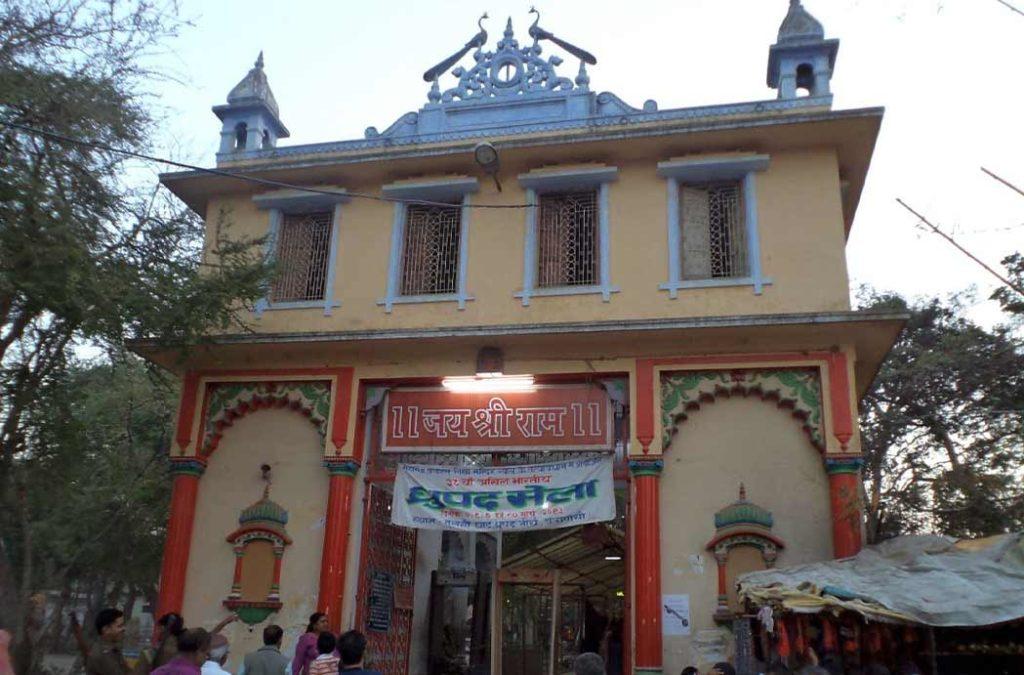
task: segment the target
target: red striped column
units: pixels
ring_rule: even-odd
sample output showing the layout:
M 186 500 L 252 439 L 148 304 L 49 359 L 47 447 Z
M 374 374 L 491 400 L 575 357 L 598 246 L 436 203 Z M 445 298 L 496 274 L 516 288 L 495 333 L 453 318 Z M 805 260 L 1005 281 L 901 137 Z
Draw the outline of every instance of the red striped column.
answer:
M 325 613 L 333 630 L 340 631 L 350 530 L 352 496 L 354 487 L 354 479 L 361 465 L 354 458 L 342 456 L 348 437 L 354 368 L 345 367 L 334 370 L 333 401 L 330 440 L 333 447 L 324 463 L 329 475 L 329 489 L 322 554 L 318 603 L 318 611 Z
M 661 459 L 631 459 L 630 466 L 635 494 L 634 534 L 633 539 L 634 561 L 635 635 L 635 667 L 633 673 L 662 673 L 662 658 L 660 528 L 660 516 L 659 479 L 663 464 Z
M 199 480 L 205 469 L 205 462 L 197 458 L 173 458 L 171 469 L 173 477 L 172 493 L 159 588 L 157 618 L 170 611 L 181 614 L 198 491 Z
M 340 630 L 350 529 L 352 496 L 354 487 L 354 479 L 359 469 L 360 464 L 350 458 L 346 459 L 327 460 L 325 464 L 330 476 L 329 491 L 325 527 L 325 536 L 322 556 L 318 610 L 326 614 L 333 630 Z
M 827 360 L 829 379 L 829 400 L 832 422 L 832 432 L 840 446 L 840 452 L 826 457 L 825 464 L 829 479 L 834 556 L 839 559 L 856 555 L 862 547 L 862 504 L 860 495 L 862 458 L 858 455 L 848 454 L 849 444 L 854 432 L 854 412 L 850 384 L 849 361 L 845 353 L 837 351 L 829 353 Z
M 856 555 L 862 549 L 862 504 L 860 494 L 861 478 L 860 473 L 863 461 L 859 456 L 848 456 L 826 458 L 825 463 L 829 479 L 834 557 L 844 558 Z

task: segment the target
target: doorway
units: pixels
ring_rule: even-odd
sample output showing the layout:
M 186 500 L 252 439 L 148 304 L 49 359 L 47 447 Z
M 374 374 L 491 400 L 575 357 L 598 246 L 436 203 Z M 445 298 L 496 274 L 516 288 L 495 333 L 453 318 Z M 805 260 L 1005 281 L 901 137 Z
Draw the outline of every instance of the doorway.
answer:
M 504 535 L 502 566 L 497 575 L 496 628 L 494 638 L 498 657 L 493 660 L 496 673 L 503 675 L 571 675 L 574 659 L 583 652 L 596 652 L 605 658 L 608 675 L 619 675 L 623 672 L 625 595 L 624 534 L 613 522 L 587 525 L 566 530 L 545 530 Z
M 364 448 L 366 489 L 354 627 L 366 633 L 370 641 L 368 666 L 388 675 L 501 675 L 569 673 L 575 656 L 584 651 L 599 652 L 609 660 L 608 674 L 623 674 L 623 654 L 629 651 L 626 556 L 628 473 L 627 467 L 628 407 L 616 403 L 613 424 L 616 516 L 612 521 L 562 529 L 519 532 L 469 532 L 403 528 L 390 523 L 390 501 L 398 463 L 464 467 L 533 464 L 600 455 L 608 451 L 570 450 L 535 450 L 491 452 L 383 452 L 382 406 L 379 401 L 368 407 L 356 444 Z M 387 613 L 372 610 L 390 594 L 390 624 L 382 620 Z M 392 574 L 393 589 L 375 579 L 373 571 Z M 533 570 L 532 582 L 524 583 L 524 575 Z

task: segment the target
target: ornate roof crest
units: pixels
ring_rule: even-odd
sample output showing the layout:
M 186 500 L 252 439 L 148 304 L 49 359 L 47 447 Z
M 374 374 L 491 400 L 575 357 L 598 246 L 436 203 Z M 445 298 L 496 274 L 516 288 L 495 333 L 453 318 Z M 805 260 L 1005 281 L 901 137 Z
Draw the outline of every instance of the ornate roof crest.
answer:
M 261 50 L 253 67 L 241 81 L 228 93 L 227 100 L 229 105 L 241 105 L 257 103 L 265 103 L 275 116 L 279 115 L 278 105 L 269 85 L 266 75 L 263 70 L 264 64 L 263 52 Z
M 579 90 L 587 92 L 589 83 L 586 64 L 596 64 L 596 58 L 588 52 L 558 38 L 539 26 L 540 13 L 532 7 L 530 12 L 537 17 L 528 31 L 534 42 L 524 47 L 520 46 L 514 35 L 510 17 L 507 22 L 503 37 L 497 44 L 495 51 L 483 51 L 488 35 L 481 22 L 488 17 L 486 13 L 478 20 L 479 32 L 460 50 L 424 73 L 424 79 L 433 83 L 427 99 L 432 103 L 486 99 L 493 97 L 515 96 L 538 92 Z M 550 40 L 581 60 L 576 81 L 559 75 L 556 70 L 563 60 L 555 54 L 545 59 L 541 58 L 542 49 L 539 43 L 543 40 Z M 475 64 L 469 68 L 458 66 L 450 71 L 459 81 L 458 85 L 442 92 L 437 79 L 473 48 Z
M 780 27 L 778 35 L 779 44 L 807 41 L 824 40 L 824 26 L 802 6 L 801 0 L 790 0 L 789 10 Z

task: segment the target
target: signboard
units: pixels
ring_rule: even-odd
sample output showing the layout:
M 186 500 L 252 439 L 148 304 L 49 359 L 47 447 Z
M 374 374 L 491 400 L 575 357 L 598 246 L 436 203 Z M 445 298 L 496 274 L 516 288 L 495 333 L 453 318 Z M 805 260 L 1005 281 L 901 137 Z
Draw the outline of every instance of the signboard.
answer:
M 541 386 L 533 392 L 487 393 L 456 393 L 433 389 L 392 390 L 388 393 L 382 417 L 382 452 L 457 452 L 474 453 L 530 450 L 534 451 L 609 450 L 613 448 L 614 427 L 611 403 L 606 391 L 595 384 Z
M 372 631 L 385 632 L 389 631 L 391 626 L 392 610 L 394 602 L 394 582 L 393 577 L 389 572 L 375 571 L 371 574 L 368 607 L 368 614 L 366 622 L 367 629 Z
M 460 467 L 400 464 L 397 472 L 391 513 L 393 524 L 413 528 L 473 531 L 509 531 L 557 528 L 610 520 L 615 517 L 613 456 L 607 455 L 536 465 L 481 467 Z
M 689 596 L 684 594 L 681 595 L 662 595 L 662 626 L 664 635 L 675 636 L 687 636 L 691 634 Z

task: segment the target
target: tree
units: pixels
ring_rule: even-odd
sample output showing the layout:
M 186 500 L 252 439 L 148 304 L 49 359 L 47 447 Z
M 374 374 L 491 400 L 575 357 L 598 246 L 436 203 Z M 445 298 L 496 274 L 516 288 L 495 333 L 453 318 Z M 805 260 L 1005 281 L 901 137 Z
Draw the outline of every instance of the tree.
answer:
M 992 294 L 991 298 L 999 302 L 1004 311 L 1020 319 L 1024 318 L 1024 296 L 1008 286 L 1003 285 Z M 1024 287 L 1024 256 L 1019 251 L 1007 256 L 1001 261 L 1007 272 L 1007 276 L 1011 282 L 1018 287 Z
M 50 476 L 61 477 L 87 440 L 42 423 L 54 410 L 53 394 L 75 386 L 71 366 L 78 348 L 99 348 L 116 360 L 127 339 L 148 338 L 185 348 L 220 330 L 244 328 L 247 308 L 262 294 L 268 272 L 260 257 L 260 242 L 232 235 L 229 220 L 221 219 L 204 257 L 203 223 L 161 191 L 128 180 L 129 168 L 123 155 L 105 148 L 148 149 L 156 123 L 147 106 L 147 85 L 155 75 L 144 64 L 180 27 L 173 2 L 147 0 L 0 0 L 0 584 L 0 616 L 12 617 L 22 665 L 32 666 L 31 637 L 25 627 L 32 593 L 56 572 L 71 573 L 75 561 L 62 560 L 48 539 L 47 520 L 36 521 L 38 492 Z M 62 461 L 49 461 L 50 442 L 58 443 Z M 95 488 L 113 498 L 117 489 Z M 79 475 L 83 487 L 95 473 Z
M 171 423 L 176 393 L 171 381 L 157 379 L 133 356 L 113 364 L 75 365 L 41 389 L 23 424 L 34 452 L 18 459 L 25 490 L 25 507 L 31 527 L 31 554 L 26 563 L 36 568 L 31 575 L 35 588 L 58 593 L 58 600 L 51 624 L 37 626 L 32 652 L 20 654 L 23 672 L 36 672 L 40 655 L 60 647 L 64 636 L 64 609 L 79 608 L 84 602 L 87 619 L 108 604 L 131 606 L 139 601 L 155 603 L 170 486 L 164 461 L 170 445 Z M 24 550 L 24 536 L 17 530 L 10 539 L 15 549 Z
M 960 301 L 934 299 L 911 305 L 897 295 L 872 294 L 864 299 L 865 308 L 909 311 L 911 318 L 862 403 L 862 430 L 866 461 L 864 473 L 869 542 L 875 542 L 899 534 L 931 529 L 956 536 L 982 536 L 1024 527 L 1024 492 L 1019 479 L 1024 463 L 1024 349 L 1007 327 L 986 329 L 965 318 Z

